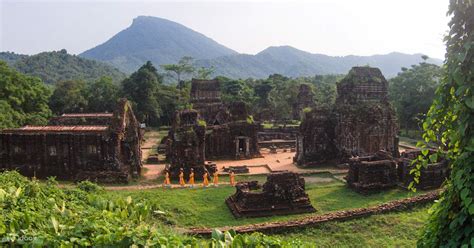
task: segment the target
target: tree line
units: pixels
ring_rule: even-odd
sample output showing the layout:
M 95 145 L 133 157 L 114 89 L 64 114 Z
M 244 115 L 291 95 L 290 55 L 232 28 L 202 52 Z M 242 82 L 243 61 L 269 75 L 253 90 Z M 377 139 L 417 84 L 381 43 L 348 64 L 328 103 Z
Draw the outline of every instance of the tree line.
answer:
M 138 119 L 150 126 L 169 125 L 176 110 L 192 107 L 189 102 L 189 95 L 192 77 L 208 79 L 213 72 L 213 68 L 196 68 L 193 64 L 193 58 L 183 57 L 177 64 L 161 65 L 166 73 L 160 73 L 152 63 L 148 62 L 119 83 L 106 75 L 94 81 L 76 80 L 59 81 L 53 86 L 44 85 L 40 79 L 22 74 L 2 63 L 0 68 L 2 75 L 0 93 L 0 106 L 2 118 L 0 127 L 15 127 L 27 124 L 46 124 L 49 117 L 66 113 L 89 112 L 113 112 L 117 99 L 124 97 L 131 101 Z M 298 91 L 301 84 L 309 85 L 314 95 L 315 106 L 320 106 L 334 104 L 336 96 L 336 83 L 342 79 L 345 75 L 316 75 L 312 77 L 291 78 L 278 74 L 274 74 L 265 79 L 232 79 L 220 76 L 215 78 L 220 81 L 223 102 L 243 101 L 248 105 L 253 116 L 258 120 L 265 121 L 288 122 L 293 120 L 292 110 L 298 99 Z M 390 94 L 391 100 L 396 109 L 402 127 L 407 130 L 416 129 L 430 106 L 442 69 L 436 65 L 423 62 L 410 68 L 405 68 L 394 78 L 390 79 Z

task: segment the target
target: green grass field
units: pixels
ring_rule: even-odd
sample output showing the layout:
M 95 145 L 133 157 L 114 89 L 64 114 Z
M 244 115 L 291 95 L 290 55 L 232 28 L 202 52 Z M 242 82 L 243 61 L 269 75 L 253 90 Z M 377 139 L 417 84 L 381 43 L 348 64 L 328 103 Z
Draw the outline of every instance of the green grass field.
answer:
M 316 227 L 304 228 L 280 234 L 272 235 L 284 240 L 290 240 L 297 239 L 312 244 L 316 247 L 415 247 L 421 230 L 428 217 L 428 210 L 429 206 L 424 206 L 411 211 L 392 213 L 373 216 L 365 218 L 341 222 L 324 223 Z
M 222 186 L 216 187 L 189 189 L 165 189 L 161 188 L 146 190 L 118 191 L 107 191 L 106 195 L 113 198 L 130 196 L 137 200 L 145 200 L 152 203 L 165 213 L 165 218 L 170 225 L 182 227 L 214 227 L 231 226 L 262 222 L 300 218 L 312 214 L 281 216 L 258 218 L 251 218 L 235 219 L 228 209 L 224 201 L 229 196 L 235 192 L 235 187 Z M 363 196 L 349 189 L 340 181 L 333 180 L 329 182 L 306 183 L 306 191 L 309 195 L 312 203 L 318 212 L 313 214 L 320 214 L 338 210 L 372 206 L 392 200 L 409 197 L 423 192 L 412 193 L 401 189 L 395 189 L 367 196 Z M 264 176 L 244 178 L 247 180 L 255 180 L 264 181 Z M 316 181 L 320 178 L 324 178 L 325 174 L 321 176 L 314 176 Z

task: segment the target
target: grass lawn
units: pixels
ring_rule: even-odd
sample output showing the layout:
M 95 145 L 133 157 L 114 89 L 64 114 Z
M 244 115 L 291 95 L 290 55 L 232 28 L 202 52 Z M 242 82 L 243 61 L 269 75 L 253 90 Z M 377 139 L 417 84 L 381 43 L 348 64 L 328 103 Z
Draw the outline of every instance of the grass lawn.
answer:
M 222 185 L 216 188 L 215 187 L 191 189 L 165 189 L 161 188 L 145 190 L 125 191 L 107 191 L 108 197 L 125 197 L 130 196 L 134 199 L 139 200 L 145 200 L 154 204 L 161 210 L 164 211 L 168 224 L 184 227 L 212 227 L 231 226 L 270 221 L 300 218 L 311 214 L 294 215 L 244 219 L 235 219 L 228 209 L 224 201 L 227 197 L 235 192 L 235 188 Z M 423 192 L 414 193 L 399 189 L 395 189 L 367 196 L 361 195 L 349 189 L 340 181 L 333 180 L 329 182 L 306 183 L 306 191 L 310 197 L 311 201 L 317 212 L 312 214 L 320 214 L 337 210 L 356 208 L 371 206 L 397 199 L 409 197 Z M 262 183 L 266 178 L 262 176 L 245 178 L 245 180 L 258 180 Z M 321 178 L 326 177 L 323 174 Z
M 322 224 L 316 227 L 304 228 L 272 236 L 285 240 L 291 240 L 296 239 L 313 244 L 316 247 L 415 247 L 421 230 L 428 217 L 428 210 L 429 206 L 425 206 L 408 211 L 373 216 L 361 219 L 357 219 L 343 222 L 334 222 Z

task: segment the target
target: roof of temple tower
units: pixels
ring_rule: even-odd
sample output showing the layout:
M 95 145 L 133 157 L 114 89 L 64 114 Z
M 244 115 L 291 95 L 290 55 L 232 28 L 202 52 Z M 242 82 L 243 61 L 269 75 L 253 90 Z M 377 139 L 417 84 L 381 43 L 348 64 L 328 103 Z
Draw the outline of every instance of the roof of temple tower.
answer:
M 221 101 L 220 94 L 220 84 L 218 80 L 216 79 L 211 80 L 195 79 L 193 77 L 191 87 L 191 102 L 219 102 Z
M 388 83 L 379 68 L 367 67 L 353 67 L 346 76 L 346 77 L 337 84 L 337 91 L 338 95 L 336 103 L 347 103 L 368 102 L 387 101 L 388 93 Z

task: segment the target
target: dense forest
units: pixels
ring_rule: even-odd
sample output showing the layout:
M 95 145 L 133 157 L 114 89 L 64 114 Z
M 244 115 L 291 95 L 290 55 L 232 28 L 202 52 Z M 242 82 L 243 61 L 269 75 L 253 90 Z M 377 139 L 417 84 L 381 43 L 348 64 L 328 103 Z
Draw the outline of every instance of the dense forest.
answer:
M 86 81 L 93 81 L 98 79 L 103 76 L 107 76 L 117 83 L 124 79 L 126 75 L 113 67 L 102 62 L 91 60 L 68 54 L 66 50 L 64 49 L 59 51 L 43 52 L 32 56 L 17 54 L 9 52 L 0 52 L 0 60 L 6 61 L 10 66 L 22 73 L 32 76 L 38 77 L 44 82 L 48 84 L 53 84 L 59 81 L 70 80 L 74 79 Z
M 85 79 L 79 75 L 68 74 L 67 81 L 59 78 L 54 81 L 53 87 L 46 87 L 40 78 L 24 75 L 3 63 L 1 68 L 24 80 L 35 82 L 33 89 L 38 91 L 34 94 L 41 95 L 42 105 L 46 112 L 36 119 L 27 116 L 32 110 L 27 107 L 23 108 L 10 102 L 8 106 L 13 106 L 18 112 L 13 112 L 7 109 L 7 103 L 3 103 L 5 117 L 1 127 L 12 127 L 27 124 L 44 124 L 51 111 L 55 115 L 73 112 L 108 112 L 113 111 L 114 105 L 118 98 L 125 97 L 132 101 L 136 114 L 140 121 L 152 126 L 170 125 L 173 114 L 176 110 L 190 107 L 189 101 L 190 81 L 181 78 L 209 78 L 214 68 L 197 68 L 190 57 L 184 57 L 176 64 L 161 65 L 165 73 L 159 73 L 159 69 L 149 61 L 129 76 L 117 82 L 120 77 L 112 78 L 106 73 Z M 292 110 L 297 101 L 299 86 L 303 84 L 309 85 L 314 95 L 314 100 L 317 106 L 329 105 L 335 102 L 336 94 L 336 84 L 345 75 L 317 75 L 310 77 L 303 77 L 291 78 L 278 74 L 274 74 L 265 79 L 240 79 L 236 80 L 221 76 L 217 77 L 221 84 L 222 99 L 225 104 L 235 101 L 242 101 L 247 103 L 255 119 L 262 121 L 290 122 L 300 120 L 293 120 Z M 435 90 L 439 83 L 441 68 L 434 64 L 426 63 L 427 57 L 423 57 L 423 62 L 410 68 L 402 68 L 402 72 L 390 80 L 390 94 L 391 100 L 396 109 L 402 127 L 406 130 L 420 130 L 420 124 L 433 99 Z M 55 52 L 55 57 L 72 57 L 64 52 Z M 45 74 L 51 75 L 57 72 L 50 68 L 44 68 Z M 17 88 L 15 92 L 20 94 L 28 88 Z M 21 59 L 13 64 L 20 66 L 25 63 Z M 10 87 L 3 87 L 2 95 L 11 95 L 5 92 Z M 5 85 L 14 81 L 4 77 Z M 16 119 L 12 116 L 23 116 Z M 7 121 L 13 119 L 18 121 Z

